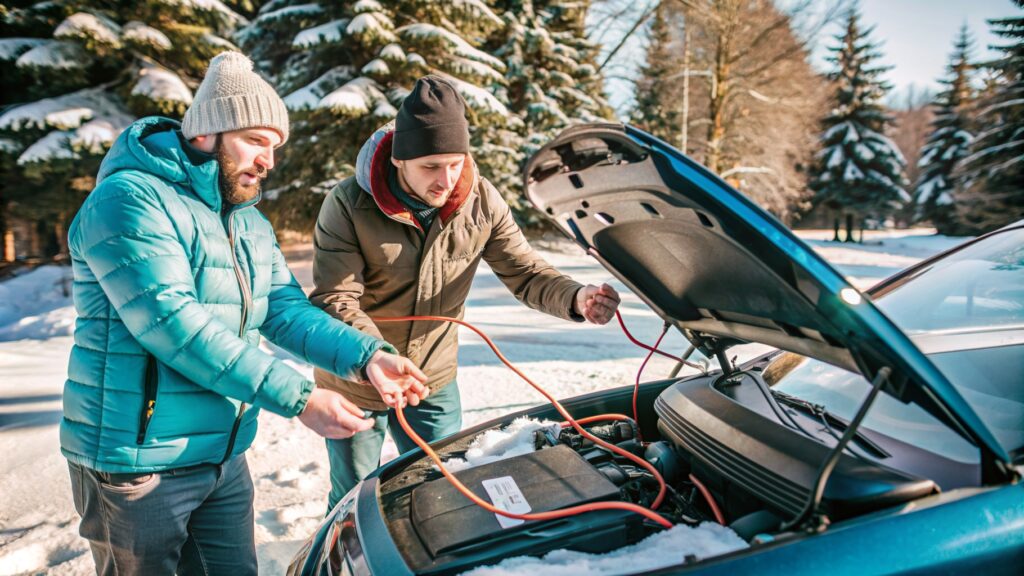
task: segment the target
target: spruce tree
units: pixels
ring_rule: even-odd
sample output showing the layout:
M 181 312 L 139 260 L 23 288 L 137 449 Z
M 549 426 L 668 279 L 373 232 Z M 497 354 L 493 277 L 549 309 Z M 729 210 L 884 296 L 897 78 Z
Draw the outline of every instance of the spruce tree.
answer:
M 238 40 L 278 88 L 291 112 L 294 133 L 270 179 L 268 197 L 276 199 L 265 206 L 276 225 L 296 230 L 310 230 L 326 191 L 354 172 L 355 157 L 366 138 L 377 128 L 392 119 L 417 78 L 434 72 L 452 80 L 468 103 L 474 159 L 482 172 L 506 197 L 521 220 L 532 218 L 521 196 L 521 167 L 528 155 L 569 123 L 610 117 L 610 110 L 601 95 L 601 79 L 593 62 L 597 49 L 586 40 L 582 24 L 589 3 L 560 0 L 462 0 L 455 2 L 423 2 L 419 0 L 361 0 L 352 5 L 326 1 L 276 0 L 264 5 L 253 22 L 239 33 Z
M 585 38 L 584 21 L 589 3 L 563 0 L 506 0 L 495 3 L 495 8 L 503 13 L 505 25 L 487 45 L 495 47 L 492 52 L 507 64 L 501 93 L 508 102 L 510 117 L 500 143 L 482 142 L 482 157 L 496 158 L 500 162 L 493 165 L 490 174 L 521 220 L 531 224 L 539 217 L 528 209 L 522 197 L 522 165 L 529 156 L 571 124 L 604 120 L 611 116 L 611 111 L 602 94 L 602 79 L 596 70 L 595 60 L 597 48 Z
M 450 79 L 468 103 L 473 144 L 478 145 L 506 124 L 509 112 L 497 95 L 504 82 L 504 62 L 479 48 L 490 33 L 504 23 L 482 0 L 462 0 L 458 2 L 424 2 L 417 0 L 360 0 L 352 4 L 327 1 L 275 0 L 264 5 L 251 25 L 241 30 L 237 38 L 282 94 L 291 114 L 293 132 L 289 144 L 282 149 L 279 165 L 269 177 L 266 210 L 278 226 L 301 231 L 310 231 L 325 193 L 341 180 L 353 174 L 356 157 L 364 141 L 377 128 L 392 120 L 417 77 L 434 72 Z
M 967 233 L 983 233 L 1024 217 L 1024 107 L 1024 17 L 1019 17 L 989 20 L 993 33 L 1012 42 L 998 47 L 1003 53 L 1002 58 L 983 65 L 996 75 L 996 82 L 990 94 L 980 99 L 975 108 L 976 119 L 979 124 L 977 135 L 972 143 L 971 154 L 962 160 L 959 167 L 966 188 L 958 198 L 959 231 Z M 1014 0 L 1018 6 L 1024 8 L 1024 0 Z
M 832 109 L 822 122 L 824 131 L 820 138 L 821 148 L 811 175 L 811 187 L 815 192 L 814 203 L 846 216 L 847 241 L 853 241 L 852 230 L 855 224 L 863 225 L 868 217 L 878 225 L 911 199 L 903 187 L 907 184 L 903 171 L 905 162 L 897 146 L 884 134 L 891 121 L 880 103 L 891 87 L 881 76 L 890 68 L 875 64 L 881 56 L 875 43 L 868 38 L 872 29 L 861 30 L 859 13 L 852 9 L 848 17 L 844 34 L 835 37 L 839 45 L 829 48 L 833 55 L 828 59 L 838 67 L 829 76 L 836 88 Z
M 93 186 L 100 159 L 120 132 L 137 117 L 155 114 L 180 118 L 192 100 L 192 91 L 199 83 L 210 58 L 233 45 L 225 38 L 245 19 L 220 2 L 191 0 L 148 0 L 140 2 L 91 0 L 56 0 L 8 10 L 0 14 L 0 76 L 5 84 L 0 103 L 5 109 L 0 118 L 0 162 L 6 175 L 1 196 L 14 217 L 43 222 L 63 245 L 64 228 Z
M 668 4 L 662 2 L 655 10 L 649 33 L 649 41 L 646 51 L 646 63 L 639 68 L 639 78 L 636 83 L 636 102 L 631 115 L 632 122 L 642 129 L 675 146 L 679 140 L 682 118 L 681 108 L 682 92 L 679 73 L 683 71 L 680 46 L 673 33 L 675 20 Z
M 916 220 L 931 222 L 941 234 L 953 231 L 956 220 L 955 200 L 959 193 L 959 181 L 954 175 L 954 168 L 957 162 L 967 155 L 972 136 L 968 111 L 971 98 L 970 74 L 972 67 L 970 56 L 971 41 L 965 24 L 957 38 L 948 68 L 948 77 L 940 81 L 946 87 L 937 95 L 933 105 L 935 113 L 931 134 L 923 148 L 918 165 L 921 169 L 914 196 Z

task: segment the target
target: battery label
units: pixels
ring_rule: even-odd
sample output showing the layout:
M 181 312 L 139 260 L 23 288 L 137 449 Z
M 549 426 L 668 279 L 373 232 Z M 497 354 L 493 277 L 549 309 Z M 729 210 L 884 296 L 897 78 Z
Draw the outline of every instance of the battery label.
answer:
M 482 484 L 494 506 L 505 511 L 518 514 L 529 513 L 532 509 L 514 480 L 511 476 L 506 476 L 492 479 L 483 480 Z M 524 520 L 506 517 L 499 514 L 494 514 L 502 528 L 507 528 L 523 524 Z

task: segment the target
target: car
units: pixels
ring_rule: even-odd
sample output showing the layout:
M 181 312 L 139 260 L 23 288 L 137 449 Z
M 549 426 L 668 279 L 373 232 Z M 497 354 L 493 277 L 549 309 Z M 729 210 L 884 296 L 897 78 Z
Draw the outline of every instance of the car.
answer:
M 576 419 L 608 413 L 632 414 L 636 392 L 636 421 L 585 425 L 653 464 L 670 488 L 657 514 L 675 524 L 702 525 L 717 518 L 745 542 L 743 547 L 718 555 L 676 557 L 664 571 L 704 574 L 786 574 L 953 573 L 1020 574 L 1024 558 L 1024 220 L 964 243 L 860 292 L 780 222 L 717 177 L 669 145 L 636 128 L 617 124 L 585 124 L 566 130 L 532 156 L 525 169 L 526 195 L 557 227 L 604 266 L 706 357 L 719 360 L 715 370 L 600 391 L 561 402 Z M 455 491 L 420 449 L 386 463 L 345 496 L 296 555 L 288 574 L 453 574 L 513 558 L 564 549 L 601 553 L 632 545 L 664 529 L 629 510 L 599 510 L 556 520 L 532 521 L 508 527 Z M 564 428 L 560 434 L 538 434 L 536 451 L 455 473 L 474 493 L 487 500 L 483 479 L 510 476 L 537 511 L 594 501 L 622 501 L 649 506 L 658 489 L 652 474 Z M 483 423 L 431 446 L 443 458 L 461 457 L 475 437 L 524 417 L 561 420 L 553 406 L 541 406 Z M 738 345 L 767 344 L 771 350 L 739 363 L 734 360 Z

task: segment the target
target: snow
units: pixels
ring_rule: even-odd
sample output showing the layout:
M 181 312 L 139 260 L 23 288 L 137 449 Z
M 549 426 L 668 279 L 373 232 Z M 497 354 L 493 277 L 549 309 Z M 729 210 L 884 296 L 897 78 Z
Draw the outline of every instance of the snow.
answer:
M 381 4 L 375 0 L 358 0 L 353 7 L 353 12 L 357 14 L 369 12 L 382 12 L 383 8 Z
M 13 60 L 25 52 L 49 41 L 47 39 L 33 38 L 4 38 L 0 40 L 0 60 L 5 61 Z
M 411 65 L 426 66 L 426 62 L 424 58 L 420 54 L 416 53 L 410 53 L 407 57 L 407 62 Z
M 255 22 L 261 23 L 272 22 L 282 19 L 313 16 L 323 12 L 323 7 L 316 3 L 309 3 L 300 5 L 286 7 L 260 14 Z
M 75 315 L 70 294 L 72 282 L 71 269 L 65 266 L 47 265 L 0 283 L 0 343 L 26 339 L 38 339 L 43 340 L 57 336 L 71 336 Z
M 473 439 L 463 458 L 454 458 L 444 461 L 445 467 L 452 473 L 517 456 L 530 453 L 535 451 L 535 436 L 538 431 L 547 429 L 557 437 L 561 428 L 559 423 L 551 421 L 541 421 L 521 416 L 504 428 L 486 431 Z
M 593 554 L 564 550 L 556 550 L 539 558 L 528 556 L 506 559 L 494 566 L 480 567 L 462 574 L 466 576 L 534 576 L 541 574 L 548 576 L 576 576 L 582 574 L 594 576 L 609 576 L 642 573 L 683 563 L 688 556 L 692 555 L 699 559 L 707 558 L 746 548 L 748 544 L 729 528 L 710 522 L 705 522 L 696 527 L 678 525 L 668 530 L 656 533 L 635 544 L 604 554 Z
M 70 138 L 73 132 L 56 130 L 49 133 L 32 144 L 17 159 L 18 165 L 23 165 L 38 162 L 46 162 L 61 159 L 73 159 L 79 157 L 70 149 Z
M 191 104 L 193 97 L 192 92 L 176 74 L 166 69 L 151 65 L 143 67 L 139 70 L 139 78 L 131 91 L 131 95 L 140 95 L 156 102 L 166 101 L 183 103 L 187 105 Z
M 380 50 L 379 56 L 386 60 L 391 60 L 399 62 L 406 60 L 406 55 L 401 45 L 392 42 Z
M 508 110 L 493 94 L 482 88 L 453 77 L 447 78 L 453 83 L 467 102 L 473 108 L 498 115 L 502 117 L 508 117 L 510 114 Z
M 500 83 L 504 82 L 504 75 L 486 64 L 465 58 L 459 57 L 453 57 L 448 64 L 451 71 L 462 76 L 474 76 L 482 79 L 488 82 Z
M 845 155 L 841 146 L 832 146 L 826 165 L 827 169 L 833 169 L 841 165 L 845 160 Z
M 359 77 L 348 82 L 341 87 L 331 92 L 322 98 L 317 105 L 318 108 L 327 108 L 337 112 L 355 115 L 361 115 L 370 111 L 372 104 L 387 100 L 377 83 L 367 77 Z
M 864 178 L 864 174 L 852 161 L 846 164 L 842 178 L 844 182 L 851 183 L 856 183 Z
M 21 145 L 17 142 L 8 138 L 0 138 L 0 153 L 7 153 L 9 154 L 17 152 L 21 150 Z
M 37 46 L 22 54 L 16 61 L 16 65 L 20 68 L 36 67 L 43 68 L 70 69 L 81 68 L 88 57 L 81 46 L 73 42 L 51 40 Z
M 382 102 L 372 111 L 372 116 L 388 120 L 394 119 L 398 115 L 398 110 L 389 102 L 386 101 Z
M 287 95 L 283 99 L 287 107 L 291 110 L 299 110 L 315 108 L 322 98 L 326 91 L 351 78 L 353 74 L 352 68 L 346 65 L 332 68 L 311 83 Z
M 237 13 L 219 0 L 158 0 L 168 6 L 185 8 L 190 9 L 195 12 L 204 12 L 218 14 L 223 21 L 234 26 L 241 26 L 248 23 L 247 19 Z
M 401 36 L 412 39 L 439 38 L 445 42 L 457 55 L 487 64 L 496 69 L 504 71 L 506 67 L 502 61 L 487 53 L 472 47 L 465 39 L 450 31 L 428 23 L 416 23 L 401 27 L 397 31 Z
M 349 24 L 349 19 L 338 19 L 310 28 L 300 31 L 295 37 L 292 42 L 293 48 L 309 48 L 324 42 L 330 43 L 342 40 L 342 30 Z
M 356 15 L 346 28 L 346 33 L 354 36 L 365 35 L 372 38 L 379 38 L 383 41 L 391 42 L 396 39 L 394 33 L 392 32 L 393 24 L 387 16 L 379 12 L 364 12 Z
M 124 26 L 122 38 L 127 41 L 131 41 L 138 44 L 147 45 L 162 51 L 170 50 L 173 46 L 170 40 L 164 33 L 157 29 L 138 21 L 131 21 Z
M 90 154 L 99 154 L 111 147 L 118 136 L 135 119 L 126 114 L 116 114 L 99 118 L 95 118 L 78 127 L 71 136 L 71 150 L 88 152 Z
M 449 4 L 458 11 L 468 15 L 474 20 L 484 20 L 496 27 L 500 27 L 504 25 L 504 21 L 500 18 L 481 0 L 449 0 Z
M 380 58 L 376 58 L 367 63 L 361 70 L 362 73 L 369 75 L 385 75 L 390 73 L 390 68 L 386 62 Z
M 102 44 L 113 46 L 120 46 L 120 26 L 106 17 L 99 17 L 91 13 L 79 12 L 68 17 L 58 25 L 53 34 L 54 38 L 63 39 L 70 39 L 87 38 Z
M 0 574 L 15 573 L 82 575 L 95 573 L 86 542 L 77 536 L 78 518 L 73 508 L 66 462 L 59 452 L 58 425 L 61 413 L 61 395 L 72 339 L 74 310 L 64 292 L 67 267 L 44 266 L 0 282 L 0 452 L 5 456 L 0 471 Z M 466 320 L 482 328 L 520 369 L 560 399 L 633 382 L 644 354 L 628 342 L 616 325 L 597 326 L 567 322 L 530 310 L 518 303 L 486 266 L 480 266 L 467 303 Z M 280 574 L 322 518 L 329 484 L 327 459 L 323 441 L 295 420 L 284 419 L 264 411 L 260 416 L 260 431 L 247 457 L 255 486 L 255 531 L 261 574 Z M 865 231 L 865 244 L 831 243 L 832 230 L 802 231 L 798 234 L 862 290 L 897 271 L 958 243 L 963 239 L 936 236 L 932 229 L 904 231 Z M 485 344 L 473 333 L 460 329 L 459 382 L 467 428 L 501 415 L 542 403 L 544 399 L 497 361 Z M 636 557 L 617 550 L 616 561 L 564 552 L 548 554 L 542 567 L 534 564 L 530 575 L 558 573 L 587 574 L 615 563 L 637 572 L 666 554 L 641 553 L 644 549 L 673 550 L 677 564 L 689 546 L 719 537 L 726 543 L 728 534 L 706 525 L 694 530 L 679 527 L 657 534 L 638 546 Z M 532 241 L 545 259 L 583 283 L 609 282 L 611 276 L 577 248 L 564 242 Z M 652 343 L 660 332 L 661 321 L 617 281 L 610 282 L 622 292 L 625 323 L 638 339 Z M 285 247 L 290 267 L 308 291 L 312 282 L 311 245 Z M 672 367 L 672 362 L 659 357 L 651 360 L 644 373 L 644 379 L 663 377 Z M 275 347 L 263 346 L 310 376 L 313 370 Z M 671 332 L 663 345 L 668 351 L 686 349 L 682 337 Z M 384 461 L 396 456 L 393 442 L 386 441 Z M 500 569 L 516 569 L 504 563 Z
M 237 51 L 239 50 L 237 46 L 228 40 L 211 33 L 205 33 L 202 37 L 205 42 L 210 46 L 227 50 L 232 50 Z

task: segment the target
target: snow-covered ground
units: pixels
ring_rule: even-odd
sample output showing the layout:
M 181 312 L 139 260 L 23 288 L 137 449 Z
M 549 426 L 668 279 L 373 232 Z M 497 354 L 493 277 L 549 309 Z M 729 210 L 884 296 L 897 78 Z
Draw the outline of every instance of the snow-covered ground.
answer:
M 94 571 L 85 541 L 77 536 L 77 516 L 72 505 L 66 464 L 59 452 L 57 428 L 61 413 L 61 394 L 75 316 L 67 295 L 69 268 L 44 267 L 0 283 L 0 502 L 0 576 L 19 573 L 86 574 Z M 483 265 L 471 291 L 466 318 L 490 335 L 509 358 L 559 399 L 633 382 L 643 354 L 628 342 L 615 323 L 603 327 L 563 322 L 520 306 Z M 263 412 L 258 436 L 248 457 L 256 488 L 256 533 L 261 573 L 281 574 L 303 539 L 314 529 L 323 514 L 329 482 L 323 441 L 297 422 Z M 910 264 L 959 243 L 963 239 L 939 237 L 926 231 L 867 232 L 864 246 L 830 243 L 831 232 L 808 232 L 799 234 L 862 289 Z M 481 340 L 463 328 L 459 377 L 467 427 L 491 418 L 540 403 L 543 398 L 501 365 Z M 551 263 L 584 283 L 608 282 L 610 275 L 570 244 L 560 242 L 536 242 Z M 628 327 L 639 340 L 654 343 L 662 324 L 634 295 L 624 292 L 621 310 Z M 289 263 L 305 288 L 311 285 L 311 247 L 301 246 L 289 249 Z M 656 357 L 647 365 L 645 376 L 666 375 L 672 363 Z M 683 339 L 671 333 L 662 347 L 673 352 L 685 349 Z M 396 455 L 390 441 L 385 448 L 386 460 Z M 268 346 L 273 353 L 289 359 L 287 353 Z M 564 562 L 565 558 L 551 558 L 552 563 Z M 312 370 L 296 362 L 308 374 Z

